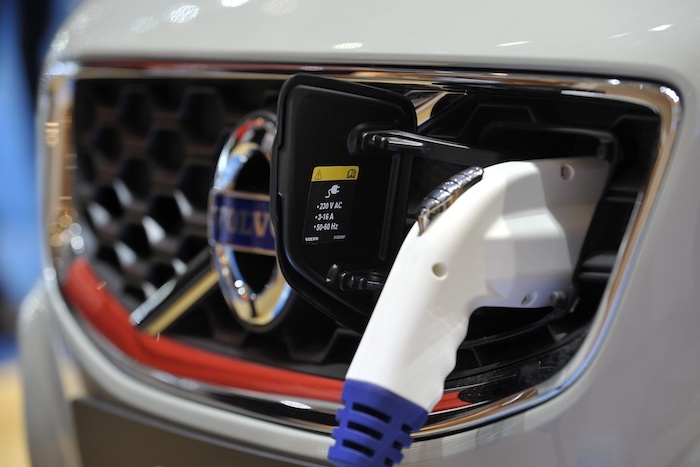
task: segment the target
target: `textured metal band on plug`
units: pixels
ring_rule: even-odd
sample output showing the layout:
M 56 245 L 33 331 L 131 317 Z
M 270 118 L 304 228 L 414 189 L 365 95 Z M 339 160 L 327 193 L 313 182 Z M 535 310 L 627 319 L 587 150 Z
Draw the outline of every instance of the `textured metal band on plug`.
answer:
M 417 209 L 417 216 L 419 228 L 419 235 L 423 234 L 434 217 L 447 209 L 467 190 L 482 179 L 483 173 L 483 169 L 479 167 L 471 167 L 456 174 L 444 182 L 423 199 Z

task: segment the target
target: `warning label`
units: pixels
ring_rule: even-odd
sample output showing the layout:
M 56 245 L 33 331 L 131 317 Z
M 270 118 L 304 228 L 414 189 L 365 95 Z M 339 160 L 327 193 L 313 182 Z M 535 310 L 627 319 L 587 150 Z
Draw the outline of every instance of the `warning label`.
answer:
M 312 173 L 306 215 L 303 239 L 305 243 L 319 243 L 346 240 L 356 182 L 359 175 L 359 166 L 320 166 L 314 168 Z

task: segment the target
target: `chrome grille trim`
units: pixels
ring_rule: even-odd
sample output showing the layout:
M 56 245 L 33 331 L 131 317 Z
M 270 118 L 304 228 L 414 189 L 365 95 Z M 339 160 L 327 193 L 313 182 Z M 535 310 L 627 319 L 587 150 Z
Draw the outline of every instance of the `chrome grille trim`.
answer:
M 44 154 L 44 218 L 49 230 L 49 242 L 45 257 L 46 276 L 52 276 L 54 270 L 61 277 L 63 267 L 71 261 L 74 254 L 81 254 L 80 233 L 76 228 L 71 179 L 75 156 L 71 139 L 71 123 L 72 93 L 75 80 L 86 78 L 136 78 L 152 77 L 165 78 L 269 79 L 281 80 L 296 72 L 302 71 L 320 73 L 342 79 L 372 83 L 386 83 L 408 85 L 439 91 L 478 88 L 528 89 L 600 99 L 617 100 L 646 107 L 658 114 L 661 122 L 657 156 L 643 195 L 639 199 L 617 256 L 616 263 L 588 335 L 576 355 L 558 374 L 541 384 L 506 399 L 465 411 L 459 410 L 435 424 L 426 426 L 415 438 L 427 439 L 469 429 L 515 414 L 548 401 L 575 383 L 582 375 L 598 353 L 614 315 L 618 301 L 636 261 L 636 251 L 645 234 L 647 220 L 652 210 L 666 171 L 681 118 L 681 99 L 676 91 L 664 85 L 623 79 L 618 77 L 608 79 L 513 73 L 490 73 L 459 70 L 434 71 L 421 68 L 396 68 L 321 66 L 202 63 L 132 62 L 88 62 L 82 63 L 56 63 L 48 71 L 44 85 L 46 94 L 40 105 L 44 127 L 40 129 L 44 137 L 42 146 Z M 106 346 L 102 348 L 125 371 L 144 381 L 161 385 L 178 394 L 188 396 L 180 387 L 188 381 L 166 380 L 151 370 L 125 360 L 116 349 Z M 310 428 L 308 422 L 287 419 L 279 422 L 305 429 L 328 432 L 331 426 Z M 216 389 L 202 387 L 193 397 L 207 402 Z M 245 393 L 240 395 L 269 402 L 269 395 Z M 230 410 L 250 412 L 227 405 Z M 49 286 L 57 287 L 56 281 L 48 281 Z

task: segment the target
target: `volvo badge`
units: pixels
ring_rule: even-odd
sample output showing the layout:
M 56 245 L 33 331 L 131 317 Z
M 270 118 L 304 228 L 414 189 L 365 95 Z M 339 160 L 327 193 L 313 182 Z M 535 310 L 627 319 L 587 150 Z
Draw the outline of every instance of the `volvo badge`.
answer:
M 260 112 L 248 116 L 233 131 L 218 160 L 214 182 L 209 199 L 209 241 L 213 251 L 214 263 L 219 275 L 220 285 L 227 302 L 241 323 L 249 330 L 260 332 L 268 330 L 278 322 L 284 313 L 291 289 L 286 283 L 276 261 L 274 240 L 269 211 L 270 202 L 269 187 L 271 152 L 276 130 L 276 118 L 272 113 Z

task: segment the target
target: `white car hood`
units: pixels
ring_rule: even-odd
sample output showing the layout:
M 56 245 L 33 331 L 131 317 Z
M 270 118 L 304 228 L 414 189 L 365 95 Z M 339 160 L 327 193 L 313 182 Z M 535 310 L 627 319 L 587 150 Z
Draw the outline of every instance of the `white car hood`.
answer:
M 494 69 L 595 73 L 625 75 L 636 78 L 682 81 L 684 76 L 700 76 L 698 47 L 700 35 L 700 3 L 674 0 L 664 3 L 634 0 L 590 0 L 586 2 L 497 0 L 490 2 L 435 0 L 401 0 L 334 2 L 323 0 L 192 0 L 181 2 L 170 0 L 127 0 L 119 2 L 86 1 L 78 9 L 51 45 L 54 58 L 62 60 L 89 60 L 122 59 L 304 63 L 436 65 Z

